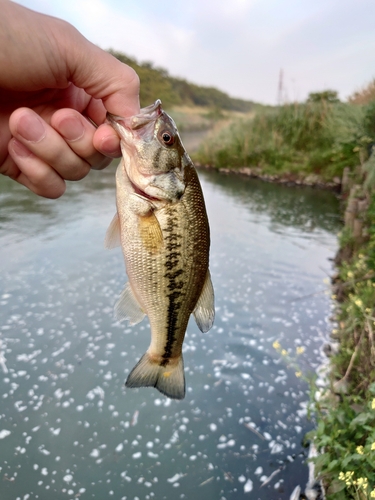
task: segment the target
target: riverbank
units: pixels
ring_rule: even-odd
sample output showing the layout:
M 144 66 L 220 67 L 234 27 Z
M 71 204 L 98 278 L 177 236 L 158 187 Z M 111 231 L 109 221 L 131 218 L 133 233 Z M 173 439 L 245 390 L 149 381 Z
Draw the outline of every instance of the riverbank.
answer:
M 365 160 L 369 144 L 374 140 L 367 132 L 367 107 L 335 102 L 312 102 L 288 104 L 276 108 L 260 110 L 254 116 L 229 121 L 207 136 L 194 156 L 194 161 L 201 165 L 207 165 L 222 171 L 228 170 L 254 176 L 275 182 L 314 185 L 321 187 L 339 184 L 345 167 L 354 168 Z
M 235 174 L 242 175 L 253 178 L 257 178 L 266 182 L 270 182 L 292 186 L 307 186 L 315 188 L 331 190 L 337 192 L 341 192 L 342 180 L 340 177 L 336 176 L 330 181 L 325 180 L 322 176 L 313 173 L 305 175 L 289 172 L 285 172 L 281 175 L 277 174 L 268 174 L 263 172 L 260 168 L 254 167 L 242 167 L 234 169 L 230 168 L 216 168 L 213 166 L 207 164 L 203 165 L 199 162 L 195 162 L 195 166 L 199 169 L 215 170 L 225 174 Z
M 358 500 L 375 498 L 375 297 L 375 192 L 372 180 L 374 166 L 371 158 L 350 174 L 351 187 L 343 193 L 345 225 L 339 236 L 340 247 L 336 257 L 337 272 L 332 278 L 332 297 L 336 304 L 334 317 L 329 374 L 325 389 L 317 391 L 316 386 L 312 408 L 317 417 L 317 429 L 309 435 L 321 453 L 315 460 L 316 470 L 326 487 L 327 499 L 338 500 L 354 499 Z

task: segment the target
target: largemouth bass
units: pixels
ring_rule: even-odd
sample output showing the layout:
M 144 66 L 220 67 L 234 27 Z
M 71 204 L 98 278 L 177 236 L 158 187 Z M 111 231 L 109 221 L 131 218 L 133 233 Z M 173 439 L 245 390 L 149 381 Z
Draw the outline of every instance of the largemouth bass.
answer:
M 107 119 L 121 137 L 122 159 L 116 171 L 116 196 L 117 212 L 107 232 L 106 245 L 109 249 L 121 244 L 129 280 L 115 306 L 115 313 L 118 320 L 126 319 L 133 325 L 139 322 L 147 315 L 151 325 L 151 342 L 149 348 L 130 373 L 126 381 L 126 387 L 154 387 L 170 398 L 183 399 L 185 395 L 185 380 L 182 353 L 182 346 L 189 318 L 192 312 L 200 331 L 205 332 L 211 328 L 214 318 L 214 294 L 209 271 L 209 252 L 210 240 L 209 227 L 203 195 L 195 168 L 183 146 L 174 121 L 162 109 L 159 99 L 152 105 L 142 109 L 139 115 L 124 119 L 107 114 Z

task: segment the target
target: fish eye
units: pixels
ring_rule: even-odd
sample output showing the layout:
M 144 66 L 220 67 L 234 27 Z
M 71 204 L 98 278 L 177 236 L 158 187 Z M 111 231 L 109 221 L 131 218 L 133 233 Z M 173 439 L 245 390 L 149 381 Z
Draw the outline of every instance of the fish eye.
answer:
M 161 135 L 161 137 L 165 145 L 170 146 L 174 144 L 175 138 L 170 132 L 166 131 L 164 131 Z

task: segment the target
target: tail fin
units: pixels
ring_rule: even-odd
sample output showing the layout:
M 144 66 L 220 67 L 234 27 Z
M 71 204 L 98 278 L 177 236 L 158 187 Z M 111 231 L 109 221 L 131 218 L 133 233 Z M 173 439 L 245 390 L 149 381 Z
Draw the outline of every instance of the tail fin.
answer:
M 182 354 L 177 363 L 173 363 L 169 362 L 165 367 L 152 361 L 148 353 L 146 352 L 130 373 L 126 381 L 125 385 L 130 388 L 145 387 L 154 387 L 169 398 L 176 399 L 183 399 L 185 396 L 185 386 L 184 367 Z

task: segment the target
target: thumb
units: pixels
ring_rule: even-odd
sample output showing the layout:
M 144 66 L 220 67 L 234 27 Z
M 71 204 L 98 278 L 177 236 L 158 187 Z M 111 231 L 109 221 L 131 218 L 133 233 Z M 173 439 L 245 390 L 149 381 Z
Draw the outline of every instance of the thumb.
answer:
M 77 87 L 83 88 L 88 94 L 97 99 L 101 99 L 105 107 L 110 113 L 122 116 L 131 116 L 139 113 L 140 108 L 139 97 L 140 82 L 137 74 L 132 68 L 121 62 L 113 56 L 98 47 L 87 40 L 77 31 L 76 33 L 79 39 L 78 43 L 75 41 L 73 45 L 73 51 L 69 54 L 69 59 L 66 63 L 70 73 L 69 80 L 74 83 Z

